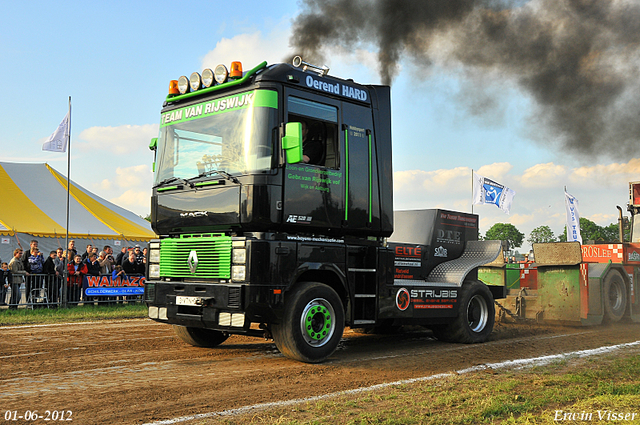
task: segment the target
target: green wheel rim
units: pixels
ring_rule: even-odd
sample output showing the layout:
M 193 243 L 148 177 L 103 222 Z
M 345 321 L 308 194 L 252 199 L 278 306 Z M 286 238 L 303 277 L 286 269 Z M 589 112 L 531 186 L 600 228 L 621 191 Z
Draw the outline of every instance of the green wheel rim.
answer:
M 302 311 L 300 323 L 302 336 L 306 343 L 314 347 L 321 347 L 329 341 L 333 335 L 335 330 L 335 312 L 332 306 L 326 299 L 320 298 L 316 298 L 309 302 Z

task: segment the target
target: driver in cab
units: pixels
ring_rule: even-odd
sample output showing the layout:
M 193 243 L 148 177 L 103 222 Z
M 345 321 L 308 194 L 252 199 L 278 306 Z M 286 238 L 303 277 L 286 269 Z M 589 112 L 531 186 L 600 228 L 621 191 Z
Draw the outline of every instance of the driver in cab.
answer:
M 312 165 L 322 165 L 321 162 L 324 151 L 324 147 L 321 141 L 314 138 L 309 138 L 309 129 L 307 124 L 305 121 L 301 121 L 302 128 L 303 148 L 303 162 Z

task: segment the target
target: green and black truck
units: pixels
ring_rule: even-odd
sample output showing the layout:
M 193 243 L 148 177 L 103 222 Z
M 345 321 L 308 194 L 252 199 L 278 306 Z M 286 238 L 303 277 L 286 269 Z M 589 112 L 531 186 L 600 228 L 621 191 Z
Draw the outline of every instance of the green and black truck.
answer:
M 232 333 L 271 338 L 283 355 L 305 362 L 322 362 L 336 350 L 345 326 L 378 329 L 414 325 L 429 327 L 439 339 L 466 343 L 485 342 L 494 327 L 494 297 L 504 296 L 504 286 L 489 287 L 477 280 L 477 268 L 500 255 L 500 241 L 478 241 L 478 215 L 438 209 L 393 212 L 393 189 L 390 86 L 365 85 L 330 76 L 327 68 L 309 64 L 296 57 L 292 64 L 261 64 L 243 73 L 241 64 L 222 65 L 172 81 L 161 112 L 160 134 L 149 146 L 155 153 L 151 221 L 159 239 L 151 241 L 148 255 L 145 297 L 151 319 L 173 325 L 177 334 L 191 345 L 213 347 L 223 343 Z

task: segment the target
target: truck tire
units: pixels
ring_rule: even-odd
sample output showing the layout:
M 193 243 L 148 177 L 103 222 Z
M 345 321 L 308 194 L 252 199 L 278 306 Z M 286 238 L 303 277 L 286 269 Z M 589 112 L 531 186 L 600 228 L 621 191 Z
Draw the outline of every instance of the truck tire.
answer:
M 184 342 L 197 347 L 216 347 L 225 341 L 229 336 L 229 335 L 219 331 L 208 329 L 181 326 L 177 325 L 173 325 L 174 330 L 178 337 L 180 337 Z
M 626 310 L 627 302 L 627 291 L 625 282 L 619 271 L 615 270 L 611 270 L 606 276 L 603 282 L 604 321 L 608 323 L 614 323 L 619 321 L 623 316 Z
M 337 293 L 330 287 L 324 284 L 315 282 L 309 282 L 300 284 L 286 299 L 283 319 L 281 323 L 272 325 L 272 334 L 276 345 L 280 352 L 287 357 L 307 363 L 318 363 L 323 361 L 334 352 L 342 336 L 344 328 L 344 314 L 343 305 Z
M 432 328 L 434 335 L 439 340 L 462 343 L 480 343 L 486 341 L 492 332 L 495 319 L 495 312 L 494 301 L 490 291 L 485 285 L 477 281 L 466 281 L 461 288 L 459 300 L 460 308 L 458 316 L 448 325 L 434 325 Z

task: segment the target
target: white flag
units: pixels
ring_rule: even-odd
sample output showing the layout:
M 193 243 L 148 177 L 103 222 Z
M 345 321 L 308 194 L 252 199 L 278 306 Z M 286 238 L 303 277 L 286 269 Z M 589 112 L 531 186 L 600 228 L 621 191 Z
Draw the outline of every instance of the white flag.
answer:
M 56 130 L 46 141 L 43 145 L 42 148 L 43 151 L 66 152 L 69 132 L 69 112 L 67 114 Z
M 486 178 L 475 173 L 473 173 L 474 180 L 473 185 L 473 204 L 494 204 L 504 212 L 509 214 L 513 199 L 516 193 L 511 189 L 490 179 Z
M 580 218 L 578 208 L 579 203 L 577 199 L 565 190 L 565 204 L 566 208 L 567 230 L 567 241 L 578 241 L 582 245 L 582 240 L 580 232 Z

